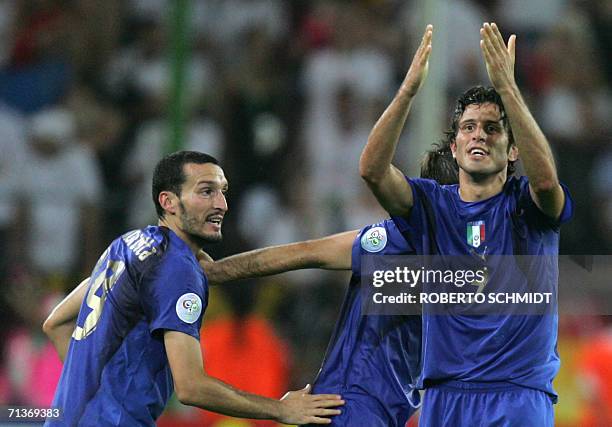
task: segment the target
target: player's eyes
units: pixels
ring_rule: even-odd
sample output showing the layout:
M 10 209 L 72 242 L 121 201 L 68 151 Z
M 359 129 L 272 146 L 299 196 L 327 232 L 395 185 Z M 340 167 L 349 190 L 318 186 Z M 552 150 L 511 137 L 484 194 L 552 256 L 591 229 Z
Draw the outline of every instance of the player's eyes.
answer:
M 208 188 L 204 188 L 199 191 L 200 194 L 207 197 L 211 197 L 218 193 L 222 194 L 225 196 L 228 190 L 229 189 L 218 189 Z

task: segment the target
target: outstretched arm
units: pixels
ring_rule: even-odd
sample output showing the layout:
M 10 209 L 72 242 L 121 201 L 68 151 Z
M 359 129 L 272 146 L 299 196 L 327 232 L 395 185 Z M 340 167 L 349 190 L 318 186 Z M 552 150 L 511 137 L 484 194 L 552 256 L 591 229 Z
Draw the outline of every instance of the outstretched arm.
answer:
M 208 261 L 203 257 L 199 257 L 200 264 L 206 273 L 210 284 L 216 284 L 241 279 L 271 275 L 294 270 L 309 268 L 319 268 L 331 270 L 351 270 L 351 252 L 353 242 L 359 232 L 355 230 L 318 239 L 259 249 L 235 255 L 213 262 Z
M 535 203 L 544 214 L 553 218 L 559 218 L 564 205 L 564 193 L 559 183 L 555 163 L 549 143 L 532 115 L 522 97 L 515 80 L 514 72 L 516 35 L 511 35 L 506 45 L 496 24 L 485 23 L 480 31 L 482 39 L 480 43 L 491 83 L 500 95 L 509 120 L 517 147 L 529 181 L 531 195 Z
M 391 163 L 393 159 L 399 139 L 414 98 L 425 79 L 427 75 L 433 30 L 432 26 L 428 25 L 405 78 L 400 88 L 392 101 L 377 122 L 371 132 L 366 145 L 361 155 L 359 167 L 361 176 L 365 181 L 383 208 L 392 215 L 408 215 L 413 204 L 412 191 L 403 174 Z
M 329 424 L 332 420 L 326 417 L 339 414 L 340 410 L 330 409 L 344 404 L 339 395 L 311 395 L 309 385 L 304 389 L 287 393 L 280 401 L 248 393 L 237 389 L 215 378 L 208 376 L 204 371 L 201 351 L 198 341 L 191 336 L 181 332 L 167 330 L 164 334 L 164 341 L 178 399 L 184 404 L 198 407 L 231 416 L 259 419 L 270 419 L 289 424 Z
M 43 330 L 52 342 L 58 353 L 61 360 L 64 361 L 69 345 L 71 337 L 76 325 L 76 320 L 82 303 L 87 291 L 89 283 L 89 277 L 83 281 L 67 296 L 54 308 L 43 324 Z

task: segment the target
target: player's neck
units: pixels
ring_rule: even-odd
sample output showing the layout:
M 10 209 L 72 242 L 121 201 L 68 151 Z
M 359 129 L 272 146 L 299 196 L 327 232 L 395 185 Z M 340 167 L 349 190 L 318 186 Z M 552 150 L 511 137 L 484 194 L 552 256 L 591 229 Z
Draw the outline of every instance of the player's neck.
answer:
M 469 174 L 460 168 L 459 175 L 459 195 L 462 201 L 469 202 L 475 202 L 487 199 L 499 194 L 502 190 L 507 178 L 506 170 L 500 171 L 499 173 L 486 176 L 477 176 Z
M 186 233 L 171 220 L 165 218 L 158 221 L 158 225 L 168 228 L 174 232 L 177 236 L 187 244 L 193 253 L 197 254 L 201 248 L 200 242 L 196 242 L 192 238 L 190 234 Z

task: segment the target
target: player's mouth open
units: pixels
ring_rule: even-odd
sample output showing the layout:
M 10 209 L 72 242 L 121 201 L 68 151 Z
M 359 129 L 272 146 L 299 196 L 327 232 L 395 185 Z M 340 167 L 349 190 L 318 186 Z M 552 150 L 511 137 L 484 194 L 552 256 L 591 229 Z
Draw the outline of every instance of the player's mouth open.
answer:
M 477 147 L 476 147 L 469 149 L 468 153 L 471 157 L 478 158 L 483 158 L 487 156 L 488 156 L 489 153 L 485 150 L 481 148 Z
M 223 216 L 219 215 L 211 215 L 206 218 L 206 222 L 209 223 L 210 223 L 216 226 L 221 226 L 223 220 Z

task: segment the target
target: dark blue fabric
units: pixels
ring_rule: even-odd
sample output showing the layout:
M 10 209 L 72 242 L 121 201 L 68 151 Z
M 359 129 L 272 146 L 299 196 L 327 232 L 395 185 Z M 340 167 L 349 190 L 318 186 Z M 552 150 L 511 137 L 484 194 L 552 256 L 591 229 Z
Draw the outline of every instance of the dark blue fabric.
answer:
M 436 244 L 441 255 L 473 255 L 477 257 L 492 255 L 541 255 L 531 258 L 530 275 L 533 280 L 549 283 L 556 293 L 558 277 L 557 260 L 560 224 L 570 219 L 572 212 L 572 202 L 565 186 L 565 205 L 559 220 L 549 219 L 539 210 L 531 198 L 527 178 L 510 177 L 500 194 L 479 202 L 464 202 L 460 199 L 457 185 L 441 186 L 430 180 L 406 178 L 412 187 L 420 187 L 421 192 L 413 191 L 414 205 L 408 217 L 393 217 L 401 232 L 412 238 L 411 242 L 417 251 L 423 251 L 429 243 L 425 234 L 429 224 L 419 194 L 425 194 L 435 211 Z M 557 399 L 551 383 L 559 368 L 559 360 L 556 348 L 558 318 L 556 312 L 550 315 L 534 316 L 503 315 L 473 316 L 452 314 L 423 316 L 423 373 L 418 387 L 425 388 L 430 384 L 453 380 L 481 382 L 502 381 L 546 392 Z M 485 238 L 479 247 L 472 247 L 467 243 L 466 230 L 468 222 L 485 221 Z M 510 282 L 512 275 L 491 277 L 487 286 L 496 289 L 515 289 L 520 286 Z
M 418 391 L 415 396 L 413 385 L 419 373 L 421 341 L 421 316 L 383 316 L 363 315 L 360 289 L 361 275 L 361 255 L 373 254 L 364 249 L 361 238 L 370 230 L 379 226 L 385 230 L 387 238 L 385 247 L 376 255 L 397 255 L 414 253 L 393 222 L 388 220 L 362 229 L 353 246 L 352 259 L 352 275 L 337 323 L 322 366 L 313 388 L 313 393 L 339 393 L 346 401 L 342 415 L 332 418 L 332 426 L 394 426 L 403 427 L 415 410 L 411 403 L 419 405 Z
M 425 394 L 419 423 L 421 427 L 554 427 L 554 417 L 553 404 L 549 395 L 541 391 L 517 386 L 494 384 L 483 384 L 473 387 L 474 384 L 463 384 L 455 382 L 429 388 Z
M 391 418 L 392 414 L 382 405 L 379 399 L 364 393 L 355 393 L 345 392 L 342 396 L 347 403 L 340 408 L 342 412 L 341 414 L 333 417 L 329 426 L 340 427 L 380 427 L 399 426 L 399 424 Z M 411 415 L 415 409 L 409 409 Z M 308 427 L 313 427 L 316 425 L 308 425 Z M 405 421 L 401 426 L 404 427 Z

